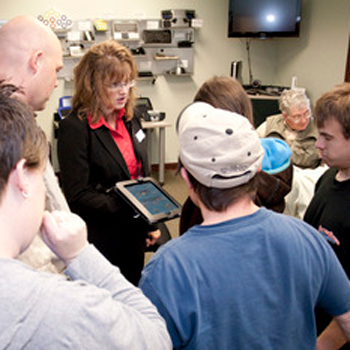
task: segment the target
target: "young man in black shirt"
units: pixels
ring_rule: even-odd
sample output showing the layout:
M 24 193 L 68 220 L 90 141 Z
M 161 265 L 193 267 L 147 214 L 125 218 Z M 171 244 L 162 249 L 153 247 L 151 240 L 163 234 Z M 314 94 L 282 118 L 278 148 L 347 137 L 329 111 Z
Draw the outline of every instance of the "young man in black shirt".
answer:
M 350 214 L 350 83 L 345 83 L 335 87 L 334 89 L 322 95 L 317 101 L 314 113 L 319 134 L 316 146 L 320 152 L 323 160 L 330 168 L 318 181 L 315 188 L 315 194 L 305 214 L 304 220 L 320 231 L 329 241 L 349 278 L 350 276 L 350 220 L 348 219 Z M 317 322 L 318 332 L 320 333 L 330 321 L 329 316 L 317 313 Z

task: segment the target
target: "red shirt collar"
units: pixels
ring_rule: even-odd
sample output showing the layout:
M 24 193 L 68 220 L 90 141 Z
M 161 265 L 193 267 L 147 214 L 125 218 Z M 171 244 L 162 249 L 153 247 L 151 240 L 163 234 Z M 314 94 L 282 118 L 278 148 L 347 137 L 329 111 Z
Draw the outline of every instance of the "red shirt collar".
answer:
M 93 124 L 91 120 L 92 120 L 92 118 L 91 114 L 88 114 L 87 119 L 88 122 L 90 127 L 94 130 L 99 128 L 103 126 L 107 127 L 107 128 L 112 130 L 111 126 L 107 123 L 103 115 L 102 114 L 97 122 L 98 123 Z M 125 114 L 125 109 L 123 108 L 121 109 L 116 111 L 117 115 L 117 119 L 122 118 Z

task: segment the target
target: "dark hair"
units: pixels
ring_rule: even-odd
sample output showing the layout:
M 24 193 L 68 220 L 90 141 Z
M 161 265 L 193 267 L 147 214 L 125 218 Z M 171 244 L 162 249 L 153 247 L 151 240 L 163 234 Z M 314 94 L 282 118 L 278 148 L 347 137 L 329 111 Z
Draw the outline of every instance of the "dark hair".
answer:
M 248 193 L 253 202 L 256 196 L 258 180 L 256 175 L 251 180 L 246 183 L 236 187 L 225 189 L 211 188 L 204 185 L 199 182 L 186 170 L 194 191 L 198 196 L 203 205 L 208 209 L 213 211 L 220 212 L 225 211 L 228 207 L 236 202 L 239 198 Z
M 213 107 L 222 109 L 237 113 L 245 117 L 254 125 L 252 105 L 250 99 L 239 81 L 230 77 L 222 77 L 214 76 L 205 82 L 200 88 L 195 96 L 194 101 L 205 102 L 213 106 Z
M 315 118 L 317 127 L 323 127 L 326 120 L 334 119 L 338 121 L 341 126 L 343 135 L 346 139 L 350 139 L 350 83 L 344 83 L 334 87 L 331 91 L 324 93 L 316 102 L 314 113 Z
M 194 177 L 183 165 L 179 158 L 178 165 L 178 172 L 180 172 L 181 168 L 185 168 L 189 180 L 192 186 L 194 191 L 198 196 L 204 206 L 208 209 L 214 211 L 221 212 L 227 209 L 231 205 L 235 203 L 242 195 L 248 194 L 254 202 L 255 199 L 259 180 L 258 179 L 258 174 L 254 176 L 251 180 L 246 183 L 236 187 L 225 189 L 211 188 L 206 186 L 202 184 L 197 180 Z
M 0 196 L 2 196 L 11 172 L 16 165 L 21 159 L 25 159 L 27 168 L 36 169 L 43 165 L 48 155 L 48 146 L 45 135 L 38 125 L 30 108 L 25 104 L 15 98 L 10 97 L 13 93 L 19 90 L 15 86 L 8 84 L 4 84 L 0 82 L 0 165 Z
M 82 58 L 74 70 L 75 92 L 72 101 L 72 108 L 77 111 L 80 118 L 85 119 L 87 113 L 91 113 L 92 117 L 92 123 L 96 123 L 103 112 L 103 106 L 108 106 L 110 102 L 107 92 L 107 86 L 115 82 L 130 81 L 136 79 L 137 75 L 137 68 L 133 56 L 127 48 L 116 41 L 112 39 L 93 45 Z M 126 119 L 129 120 L 133 117 L 133 111 L 135 100 L 134 89 L 130 87 L 129 97 L 125 107 L 126 111 Z

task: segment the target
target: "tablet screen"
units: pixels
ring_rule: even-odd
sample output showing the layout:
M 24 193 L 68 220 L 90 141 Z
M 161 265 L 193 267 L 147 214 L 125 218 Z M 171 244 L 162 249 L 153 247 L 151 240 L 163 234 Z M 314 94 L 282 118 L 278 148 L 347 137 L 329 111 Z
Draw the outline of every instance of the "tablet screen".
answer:
M 155 223 L 160 221 L 169 220 L 180 215 L 181 207 L 173 197 L 162 188 L 156 184 L 154 180 L 150 178 L 145 178 L 141 180 L 131 180 L 117 183 L 116 187 L 119 192 L 127 201 L 131 205 L 150 223 Z
M 126 187 L 135 197 L 138 200 L 142 203 L 152 215 L 154 215 L 165 212 L 166 213 L 170 213 L 178 207 L 166 196 L 151 182 L 144 182 L 146 183 L 135 184 L 127 186 Z

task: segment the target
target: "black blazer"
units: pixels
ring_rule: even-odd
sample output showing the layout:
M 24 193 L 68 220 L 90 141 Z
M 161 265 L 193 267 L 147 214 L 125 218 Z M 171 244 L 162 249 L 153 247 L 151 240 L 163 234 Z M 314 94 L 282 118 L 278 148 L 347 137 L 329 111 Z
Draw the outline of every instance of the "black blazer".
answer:
M 135 213 L 111 188 L 119 181 L 131 179 L 128 168 L 120 151 L 107 128 L 103 127 L 94 130 L 90 128 L 86 120 L 82 121 L 73 113 L 60 122 L 58 137 L 58 157 L 63 190 L 71 210 L 79 215 L 86 221 L 88 228 L 89 241 L 95 244 L 100 251 L 114 264 L 119 266 L 126 277 L 133 282 L 139 278 L 143 264 L 144 253 L 143 252 L 147 232 L 152 229 L 140 218 L 135 218 Z M 139 119 L 135 117 L 130 121 L 125 123 L 133 142 L 136 159 L 141 160 L 143 176 L 149 176 L 150 172 L 147 154 L 146 139 Z

